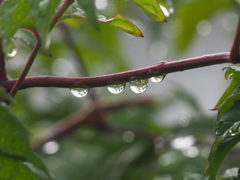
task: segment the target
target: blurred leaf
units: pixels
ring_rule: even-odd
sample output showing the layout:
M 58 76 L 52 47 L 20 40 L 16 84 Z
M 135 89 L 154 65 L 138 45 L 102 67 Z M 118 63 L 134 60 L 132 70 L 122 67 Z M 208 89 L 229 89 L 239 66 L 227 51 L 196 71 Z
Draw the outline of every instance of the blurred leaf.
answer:
M 223 69 L 226 69 L 225 76 L 226 79 L 231 78 L 232 80 L 230 85 L 223 94 L 213 109 L 214 110 L 221 108 L 225 102 L 229 97 L 233 95 L 233 94 L 237 89 L 240 85 L 240 69 L 239 67 L 235 65 L 232 65 Z
M 32 150 L 28 141 L 28 134 L 26 130 L 25 129 L 16 118 L 16 117 L 11 114 L 9 110 L 5 107 L 0 105 L 0 125 L 1 129 L 0 134 L 0 151 L 4 154 L 21 159 L 23 163 L 24 162 L 30 162 L 36 171 L 38 175 L 39 172 L 42 175 L 40 176 L 44 175 L 50 179 L 51 179 L 49 174 L 43 163 L 41 161 L 34 153 Z
M 233 104 L 231 107 L 226 110 L 225 103 L 222 107 L 219 111 L 222 115 L 223 116 L 219 116 L 217 121 L 216 122 L 216 131 L 217 137 L 211 149 L 211 151 L 208 159 L 209 161 L 209 166 L 207 170 L 207 171 L 209 175 L 209 180 L 214 180 L 216 179 L 216 175 L 221 164 L 224 159 L 229 152 L 240 140 L 240 134 L 239 130 L 240 124 L 240 119 L 239 121 L 240 113 L 239 109 L 240 107 L 240 101 L 235 101 L 234 105 L 233 102 L 235 98 L 235 97 L 230 97 L 234 99 L 232 100 L 229 98 L 227 103 L 226 104 L 227 107 L 231 106 L 228 104 Z M 222 108 L 224 112 L 220 112 Z
M 97 21 L 96 15 L 95 0 L 77 0 L 77 1 L 82 9 L 83 10 L 86 12 L 88 19 L 89 22 L 97 29 L 99 29 L 99 25 Z
M 0 179 L 5 180 L 38 180 L 39 178 L 36 174 L 31 171 L 22 161 L 22 160 L 12 156 L 7 155 L 1 152 L 0 153 Z
M 151 18 L 157 21 L 166 22 L 166 20 L 165 16 L 160 7 L 157 1 L 158 0 L 130 0 L 132 1 L 136 4 Z
M 209 19 L 217 12 L 222 9 L 224 9 L 230 6 L 232 2 L 231 1 L 219 0 L 213 0 L 209 1 L 205 0 L 191 0 L 183 3 L 179 3 L 179 6 L 176 8 L 175 15 L 178 20 L 178 23 L 176 29 L 176 33 L 180 35 L 176 38 L 176 46 L 177 50 L 181 51 L 186 50 L 186 49 L 191 43 L 196 32 L 197 26 L 200 21 Z

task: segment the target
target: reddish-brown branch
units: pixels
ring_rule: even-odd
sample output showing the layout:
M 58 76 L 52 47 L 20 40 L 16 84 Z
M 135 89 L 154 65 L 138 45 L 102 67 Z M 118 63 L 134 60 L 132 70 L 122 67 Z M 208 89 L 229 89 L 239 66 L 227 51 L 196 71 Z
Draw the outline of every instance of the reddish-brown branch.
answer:
M 176 72 L 191 69 L 218 64 L 230 62 L 229 57 L 229 52 L 222 53 L 214 54 L 204 56 L 186 59 L 171 62 L 163 63 L 153 66 L 134 70 L 123 72 L 112 74 L 93 77 L 85 77 L 71 78 L 65 77 L 45 76 L 29 77 L 25 79 L 21 87 L 21 89 L 29 88 L 34 87 L 55 87 L 68 88 L 77 87 L 88 88 L 101 87 L 109 85 L 114 84 L 126 83 L 132 80 L 148 78 L 153 76 L 157 76 L 163 74 Z M 12 87 L 14 83 L 15 85 L 16 80 L 11 80 L 7 81 L 0 81 L 0 86 L 4 86 L 8 92 Z
M 53 19 L 51 23 L 51 29 L 55 26 L 60 18 L 68 8 L 74 1 L 75 0 L 65 0 L 63 4 L 60 8 L 56 13 L 54 17 L 53 18 Z
M 138 106 L 147 105 L 155 103 L 155 100 L 152 98 L 140 98 L 142 99 L 130 100 L 129 100 L 113 103 L 106 105 L 100 104 L 102 105 L 91 105 L 82 113 L 80 113 L 64 122 L 53 125 L 52 128 L 47 129 L 32 145 L 33 149 L 37 149 L 47 142 L 53 140 L 60 138 L 71 133 L 75 130 L 80 126 L 84 124 L 96 124 L 100 123 L 105 119 L 101 118 L 103 113 L 116 109 L 123 108 L 128 108 L 132 106 Z
M 40 37 L 38 33 L 30 29 L 23 29 L 29 31 L 33 34 L 36 39 L 37 40 L 35 45 L 33 49 L 25 66 L 18 80 L 16 81 L 11 89 L 10 93 L 8 93 L 14 97 L 22 85 L 23 82 L 33 63 L 41 47 L 41 41 Z
M 240 46 L 240 13 L 239 16 L 238 23 L 237 27 L 234 40 L 230 53 L 230 59 L 232 63 L 239 63 L 240 61 L 240 54 L 239 50 Z
M 5 60 L 2 44 L 2 40 L 0 37 L 0 80 L 7 80 L 7 76 L 5 64 Z

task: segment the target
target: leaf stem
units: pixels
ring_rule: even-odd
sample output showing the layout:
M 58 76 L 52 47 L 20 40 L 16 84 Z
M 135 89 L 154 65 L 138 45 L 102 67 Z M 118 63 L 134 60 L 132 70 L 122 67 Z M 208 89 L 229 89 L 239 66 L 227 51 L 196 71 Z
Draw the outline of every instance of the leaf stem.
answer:
M 7 76 L 5 64 L 5 60 L 2 44 L 2 40 L 0 37 L 0 80 L 7 80 L 8 79 Z
M 63 4 L 57 12 L 53 18 L 52 22 L 51 23 L 51 27 L 50 25 L 51 29 L 52 29 L 57 23 L 60 18 L 68 8 L 74 1 L 75 0 L 65 0 Z
M 28 31 L 29 31 L 33 34 L 36 39 L 37 40 L 32 52 L 31 53 L 27 62 L 20 76 L 16 82 L 15 81 L 13 88 L 12 86 L 10 93 L 8 93 L 14 97 L 22 85 L 22 82 L 23 84 L 25 78 L 31 67 L 40 49 L 42 44 L 41 41 L 40 37 L 38 33 L 30 29 L 24 29 Z
M 159 75 L 181 71 L 212 65 L 226 63 L 230 62 L 229 58 L 230 52 L 224 52 L 220 53 L 208 55 L 175 61 L 171 62 L 163 63 L 156 65 L 144 68 L 123 72 L 113 74 L 91 77 L 79 77 L 75 78 L 65 77 L 47 76 L 27 77 L 24 81 L 20 89 L 35 87 L 48 87 L 71 88 L 75 87 L 88 88 L 101 87 L 115 84 L 119 84 L 126 83 L 132 80 L 139 79 L 144 79 Z M 6 81 L 0 81 L 0 86 L 5 87 L 7 91 L 12 88 L 13 84 L 18 80 L 10 80 Z
M 232 63 L 239 63 L 240 61 L 240 54 L 239 50 L 240 46 L 240 13 L 239 16 L 238 23 L 237 27 L 234 40 L 230 53 L 230 59 Z

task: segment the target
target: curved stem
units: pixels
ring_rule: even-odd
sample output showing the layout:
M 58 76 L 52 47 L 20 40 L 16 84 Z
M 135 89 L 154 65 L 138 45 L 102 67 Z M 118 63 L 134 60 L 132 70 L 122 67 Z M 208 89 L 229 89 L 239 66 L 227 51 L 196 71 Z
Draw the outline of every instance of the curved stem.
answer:
M 53 18 L 53 19 L 51 23 L 51 29 L 55 26 L 60 18 L 68 8 L 74 1 L 75 0 L 65 0 L 63 4 L 60 8 L 56 13 L 54 17 Z
M 234 40 L 230 53 L 230 59 L 232 63 L 239 63 L 240 61 L 240 54 L 239 50 L 240 46 L 240 13 L 239 16 L 238 23 L 237 27 Z
M 37 41 L 32 52 L 31 53 L 27 62 L 19 78 L 14 84 L 14 85 L 11 89 L 10 93 L 8 93 L 14 97 L 22 85 L 23 82 L 33 63 L 41 47 L 41 43 L 42 45 L 39 34 L 29 29 L 24 29 L 29 31 L 33 34 Z
M 190 58 L 171 62 L 163 63 L 157 65 L 139 69 L 123 72 L 113 74 L 91 77 L 85 77 L 71 78 L 67 77 L 45 76 L 29 77 L 25 79 L 20 89 L 35 87 L 50 87 L 71 88 L 75 87 L 88 88 L 101 87 L 114 84 L 119 84 L 126 83 L 132 80 L 139 79 L 145 79 L 150 77 L 157 76 L 164 74 L 170 73 L 192 69 L 217 64 L 226 63 L 230 62 L 229 58 L 230 52 L 224 52 L 222 53 L 214 54 L 201 56 L 201 57 Z M 0 86 L 3 86 L 8 92 L 10 90 L 17 80 L 9 80 L 7 81 L 0 81 Z

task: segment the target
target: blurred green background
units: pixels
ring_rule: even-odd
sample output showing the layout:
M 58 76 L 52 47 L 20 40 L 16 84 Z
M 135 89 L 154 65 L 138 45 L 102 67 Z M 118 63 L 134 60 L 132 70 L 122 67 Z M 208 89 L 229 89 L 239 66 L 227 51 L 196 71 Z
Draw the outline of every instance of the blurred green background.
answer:
M 130 91 L 128 83 L 123 93 L 116 95 L 109 93 L 106 87 L 91 89 L 89 95 L 83 98 L 77 98 L 72 95 L 69 89 L 45 88 L 34 88 L 21 91 L 17 96 L 15 102 L 11 107 L 14 112 L 26 125 L 31 131 L 33 144 L 38 142 L 44 134 L 49 133 L 49 128 L 60 122 L 68 122 L 71 118 L 81 114 L 97 105 L 124 103 L 127 105 L 104 111 L 90 124 L 84 124 L 59 139 L 47 142 L 37 151 L 57 180 L 77 180 L 81 179 L 96 180 L 174 180 L 206 179 L 205 170 L 207 166 L 207 157 L 215 137 L 214 124 L 216 113 L 208 111 L 217 101 L 221 94 L 227 86 L 221 70 L 225 65 L 210 67 L 167 75 L 163 82 L 157 83 L 149 82 L 147 91 L 142 94 L 135 94 Z M 169 7 L 165 7 L 168 23 L 156 22 L 145 15 L 137 6 L 132 3 L 119 0 L 96 0 L 96 6 L 99 12 L 109 18 L 113 17 L 119 11 L 141 29 L 145 38 L 133 37 L 105 24 L 100 24 L 100 31 L 98 31 L 85 20 L 68 22 L 69 26 L 61 24 L 54 29 L 49 40 L 52 57 L 38 56 L 28 76 L 49 75 L 73 77 L 86 76 L 95 76 L 128 70 L 153 65 L 165 60 L 169 61 L 225 51 L 229 51 L 233 38 L 238 16 L 239 1 L 211 0 L 168 1 Z M 20 42 L 16 41 L 18 49 L 17 56 L 8 61 L 7 65 L 11 78 L 18 78 L 30 50 Z M 240 148 L 236 147 L 221 169 L 220 175 L 225 173 L 224 179 L 228 179 L 226 169 L 240 165 L 236 155 Z M 148 99 L 147 103 L 132 105 L 128 102 L 141 101 L 144 97 Z M 230 174 L 235 172 L 233 168 Z

